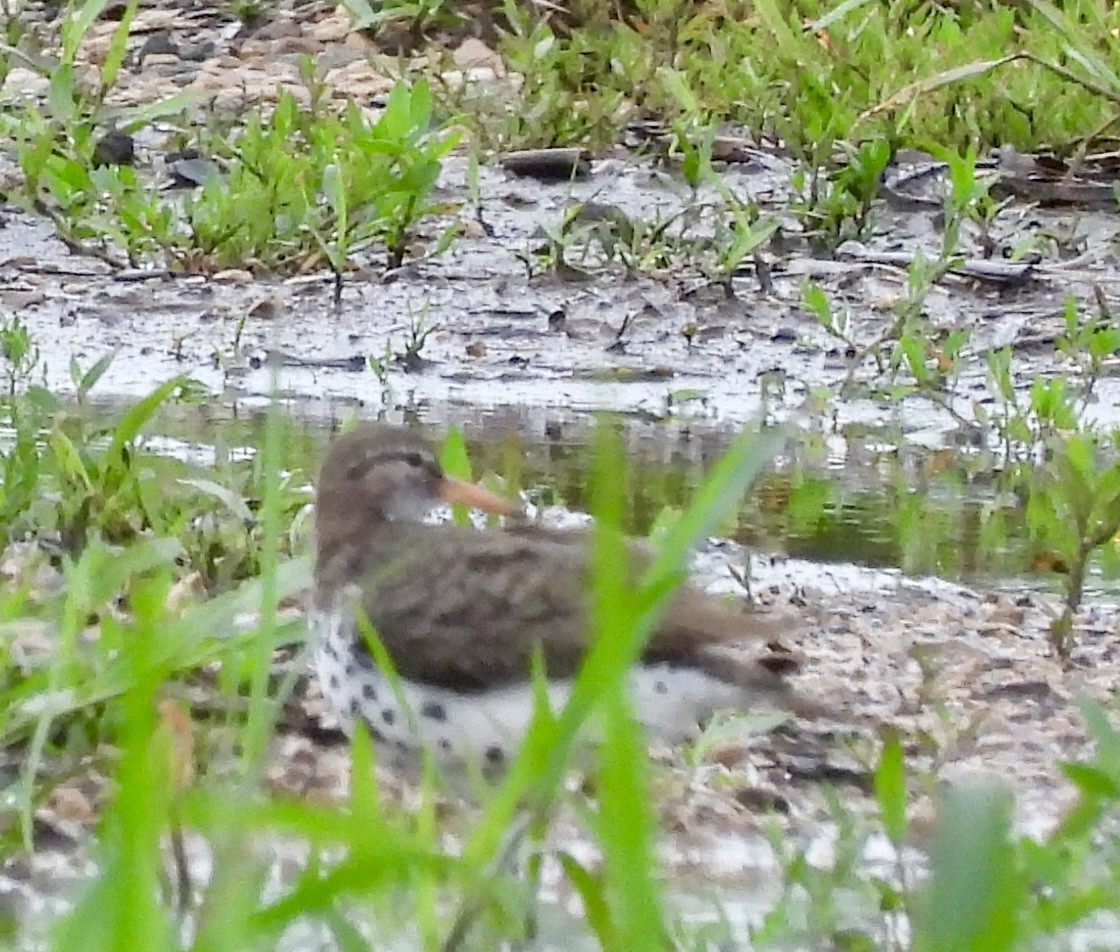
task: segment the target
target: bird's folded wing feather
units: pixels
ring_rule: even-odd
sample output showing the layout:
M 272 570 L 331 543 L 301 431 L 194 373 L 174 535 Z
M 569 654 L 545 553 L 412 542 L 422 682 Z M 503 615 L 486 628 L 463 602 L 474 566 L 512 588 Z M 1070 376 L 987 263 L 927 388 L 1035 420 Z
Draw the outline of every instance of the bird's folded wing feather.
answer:
M 524 529 L 484 532 L 450 525 L 401 527 L 400 536 L 382 550 L 393 555 L 369 568 L 363 586 L 363 608 L 404 677 L 416 678 L 465 691 L 524 680 L 538 645 L 549 677 L 569 677 L 579 668 L 590 637 L 590 607 L 587 533 Z M 699 667 L 726 681 L 775 684 L 798 665 L 792 654 L 767 645 L 789 630 L 789 620 L 726 611 L 716 598 L 684 585 L 670 596 L 664 614 L 645 649 L 647 658 Z M 648 549 L 639 543 L 631 548 L 630 580 L 636 584 L 649 559 Z

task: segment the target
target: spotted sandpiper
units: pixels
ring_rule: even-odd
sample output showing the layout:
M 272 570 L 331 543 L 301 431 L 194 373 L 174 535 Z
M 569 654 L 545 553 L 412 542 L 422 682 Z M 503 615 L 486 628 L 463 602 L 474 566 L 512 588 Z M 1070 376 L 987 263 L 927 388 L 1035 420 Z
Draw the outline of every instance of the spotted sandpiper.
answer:
M 500 530 L 423 521 L 440 502 L 457 502 L 511 516 L 517 509 L 495 492 L 445 476 L 427 442 L 413 431 L 365 423 L 333 441 L 323 461 L 318 484 L 316 522 L 317 552 L 311 626 L 318 641 L 317 666 L 323 694 L 349 733 L 358 719 L 364 720 L 382 758 L 408 771 L 416 766 L 422 744 L 442 767 L 464 768 L 469 760 L 486 774 L 499 773 L 517 748 L 531 718 L 534 698 L 531 669 L 537 651 L 545 664 L 549 697 L 555 709 L 565 701 L 590 639 L 588 535 L 522 525 Z M 774 642 L 789 626 L 760 614 L 736 615 L 714 597 L 686 584 L 674 592 L 629 679 L 635 713 L 652 737 L 674 744 L 688 738 L 717 710 L 759 704 L 781 707 L 790 695 L 783 676 L 797 668 L 795 658 Z M 356 616 L 364 613 L 397 670 L 397 689 L 375 661 Z

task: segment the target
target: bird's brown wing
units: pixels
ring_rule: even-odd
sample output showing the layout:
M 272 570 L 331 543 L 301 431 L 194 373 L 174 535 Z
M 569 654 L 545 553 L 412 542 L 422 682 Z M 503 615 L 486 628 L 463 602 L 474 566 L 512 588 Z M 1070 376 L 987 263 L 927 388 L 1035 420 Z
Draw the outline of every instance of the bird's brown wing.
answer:
M 541 646 L 546 670 L 553 677 L 569 676 L 577 669 L 585 650 L 587 629 L 584 549 L 561 541 L 504 532 L 480 532 L 463 526 L 401 526 L 381 549 L 384 559 L 369 565 L 363 583 L 363 607 L 403 676 L 468 691 L 507 684 L 526 678 L 537 643 Z
M 785 646 L 784 640 L 804 629 L 801 621 L 788 614 L 734 611 L 725 600 L 684 583 L 673 592 L 645 648 L 644 658 L 697 667 L 718 678 L 747 687 L 772 686 L 799 667 L 799 658 Z M 587 532 L 514 525 L 504 531 L 530 538 L 546 539 L 576 547 L 585 552 L 590 538 Z M 638 585 L 653 559 L 655 551 L 645 539 L 632 539 L 628 541 L 630 584 Z
M 368 568 L 363 585 L 363 607 L 403 676 L 468 691 L 517 682 L 525 677 L 538 644 L 549 677 L 566 677 L 575 673 L 584 657 L 589 636 L 588 534 L 522 527 L 486 533 L 459 526 L 418 526 L 401 524 L 379 548 L 383 556 Z M 784 622 L 772 622 L 767 616 L 729 613 L 717 599 L 686 585 L 674 592 L 644 652 L 646 659 L 697 667 L 718 678 L 747 687 L 775 687 L 798 663 L 789 653 L 769 643 L 785 632 Z M 649 550 L 643 543 L 631 545 L 630 579 L 636 583 L 649 561 Z

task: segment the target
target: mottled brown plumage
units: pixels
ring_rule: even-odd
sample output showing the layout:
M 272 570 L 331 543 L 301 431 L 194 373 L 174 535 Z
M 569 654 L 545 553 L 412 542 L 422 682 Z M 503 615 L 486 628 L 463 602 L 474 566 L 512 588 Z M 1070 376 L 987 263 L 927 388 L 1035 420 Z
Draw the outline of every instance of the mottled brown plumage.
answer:
M 425 524 L 417 520 L 442 498 L 457 497 L 488 509 L 510 513 L 514 507 L 495 495 L 445 479 L 431 450 L 414 432 L 363 424 L 333 442 L 323 462 L 318 490 L 316 596 L 318 610 L 329 611 L 349 585 L 404 678 L 466 693 L 477 692 L 526 681 L 535 647 L 540 645 L 549 678 L 568 678 L 576 671 L 588 647 L 589 628 L 587 534 L 518 526 L 504 530 L 479 530 L 469 526 Z M 758 694 L 777 696 L 785 691 L 783 676 L 798 666 L 793 656 L 774 642 L 789 629 L 788 621 L 755 614 L 733 614 L 716 598 L 684 584 L 672 595 L 643 655 L 643 662 L 689 666 Z M 631 572 L 637 575 L 649 559 L 644 544 L 631 545 Z

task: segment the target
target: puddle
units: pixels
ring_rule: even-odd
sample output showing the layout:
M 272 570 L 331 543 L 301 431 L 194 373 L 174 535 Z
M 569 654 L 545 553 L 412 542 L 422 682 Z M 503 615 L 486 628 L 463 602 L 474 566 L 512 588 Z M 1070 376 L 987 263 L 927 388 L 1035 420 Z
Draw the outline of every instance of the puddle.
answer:
M 782 554 L 820 563 L 851 563 L 871 568 L 895 568 L 913 577 L 932 575 L 958 582 L 1012 590 L 1057 591 L 1054 577 L 1034 571 L 1023 505 L 1000 496 L 987 477 L 976 479 L 977 457 L 974 449 L 932 449 L 908 444 L 900 433 L 857 426 L 826 436 L 792 430 L 788 445 L 718 534 L 766 554 Z M 741 430 L 738 426 L 713 420 L 646 420 L 637 415 L 613 414 L 605 416 L 508 407 L 463 407 L 455 404 L 423 403 L 402 411 L 354 407 L 329 420 L 293 404 L 282 408 L 283 465 L 313 481 L 317 463 L 335 425 L 354 417 L 421 426 L 438 442 L 452 425 L 463 431 L 476 477 L 490 472 L 523 489 L 528 502 L 535 507 L 562 506 L 583 512 L 590 508 L 590 474 L 596 428 L 605 424 L 617 429 L 625 450 L 627 473 L 624 525 L 629 534 L 648 535 L 666 511 L 687 507 L 697 487 Z M 266 411 L 236 403 L 223 407 L 181 405 L 161 412 L 147 438 L 150 449 L 202 466 L 223 466 L 248 457 L 263 440 Z M 109 425 L 126 404 L 103 400 L 83 412 Z M 985 532 L 994 512 L 1004 529 L 997 535 Z M 1103 582 L 1088 591 L 1098 596 L 1113 591 Z

